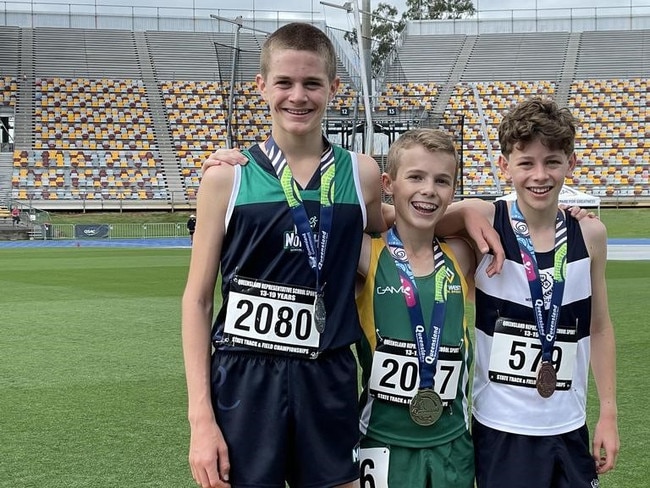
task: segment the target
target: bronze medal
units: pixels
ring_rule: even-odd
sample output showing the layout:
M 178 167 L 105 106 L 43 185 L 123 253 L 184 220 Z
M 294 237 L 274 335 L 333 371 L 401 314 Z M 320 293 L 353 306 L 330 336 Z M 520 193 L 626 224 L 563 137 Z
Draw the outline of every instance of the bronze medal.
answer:
M 541 397 L 548 398 L 553 394 L 556 388 L 557 374 L 551 362 L 543 362 L 538 372 L 536 383 L 537 390 Z
M 423 426 L 429 426 L 434 424 L 441 416 L 444 408 L 440 396 L 432 389 L 420 389 L 410 402 L 409 410 L 412 420 L 417 424 Z
M 326 318 L 326 311 L 325 306 L 324 299 L 323 295 L 319 293 L 316 297 L 314 309 L 314 318 L 316 330 L 321 334 L 325 330 Z

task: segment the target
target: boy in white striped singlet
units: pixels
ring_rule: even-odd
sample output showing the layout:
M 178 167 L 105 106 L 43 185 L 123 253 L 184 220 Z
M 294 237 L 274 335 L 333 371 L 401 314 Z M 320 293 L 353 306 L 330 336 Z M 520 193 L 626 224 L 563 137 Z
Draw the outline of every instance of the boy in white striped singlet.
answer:
M 500 236 L 506 255 L 502 273 L 488 279 L 481 271 L 492 260 L 490 255 L 483 255 L 476 272 L 476 356 L 473 392 L 473 435 L 475 447 L 477 488 L 594 488 L 599 486 L 598 475 L 613 469 L 620 446 L 617 425 L 615 348 L 613 326 L 609 315 L 605 277 L 606 253 L 606 229 L 598 219 L 574 219 L 569 213 L 558 209 L 559 194 L 566 177 L 570 176 L 576 164 L 574 149 L 575 121 L 568 109 L 561 109 L 551 100 L 534 98 L 518 104 L 506 114 L 499 127 L 499 140 L 501 145 L 500 168 L 516 190 L 516 201 L 493 203 L 472 199 L 451 206 L 448 215 L 458 217 L 467 208 L 478 210 L 491 221 Z M 587 385 L 590 363 L 600 402 L 600 414 L 590 446 L 586 420 Z

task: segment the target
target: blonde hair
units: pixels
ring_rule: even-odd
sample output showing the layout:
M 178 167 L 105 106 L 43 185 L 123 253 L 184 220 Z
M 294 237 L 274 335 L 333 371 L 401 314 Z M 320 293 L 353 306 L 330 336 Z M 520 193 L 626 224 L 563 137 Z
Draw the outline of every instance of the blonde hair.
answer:
M 456 168 L 454 182 L 457 178 L 459 169 L 459 157 L 452 138 L 447 132 L 438 129 L 424 128 L 414 129 L 404 132 L 396 141 L 391 144 L 388 154 L 387 159 L 386 173 L 393 179 L 396 177 L 401 157 L 402 151 L 418 145 L 422 146 L 425 150 L 432 153 L 439 152 L 452 155 L 456 163 Z

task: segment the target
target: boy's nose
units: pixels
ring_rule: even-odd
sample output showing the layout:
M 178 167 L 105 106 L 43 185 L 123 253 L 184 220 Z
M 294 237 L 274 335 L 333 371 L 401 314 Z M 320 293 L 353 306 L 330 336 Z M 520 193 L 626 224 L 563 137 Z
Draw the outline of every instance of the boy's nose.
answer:
M 307 91 L 302 85 L 298 84 L 296 84 L 293 89 L 291 94 L 292 96 L 291 98 L 296 101 L 303 101 L 307 99 Z
M 533 176 L 537 179 L 546 179 L 547 175 L 546 166 L 543 164 L 536 164 L 534 167 L 533 172 Z

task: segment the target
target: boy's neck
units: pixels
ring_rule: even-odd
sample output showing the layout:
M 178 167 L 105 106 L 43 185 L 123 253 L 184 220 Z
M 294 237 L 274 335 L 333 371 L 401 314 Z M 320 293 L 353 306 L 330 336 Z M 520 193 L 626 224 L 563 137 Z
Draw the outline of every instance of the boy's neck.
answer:
M 550 206 L 544 209 L 540 209 L 540 210 L 529 207 L 521 203 L 518 199 L 517 204 L 525 220 L 529 230 L 536 229 L 545 229 L 552 226 L 554 229 L 558 210 L 558 206 L 557 201 L 554 207 Z
M 286 159 L 294 179 L 302 188 L 306 187 L 316 171 L 320 167 L 321 156 L 324 149 L 322 141 L 322 136 L 321 132 L 297 136 L 283 132 L 274 131 L 272 135 L 275 142 L 282 151 Z
M 320 157 L 324 149 L 322 141 L 322 132 L 317 132 L 300 135 L 295 135 L 281 131 L 273 131 L 272 134 L 274 141 L 281 150 L 289 163 L 293 159 L 300 161 L 314 156 Z
M 522 205 L 518 202 L 519 208 L 524 217 L 534 249 L 538 252 L 544 252 L 551 251 L 555 246 L 556 220 L 558 209 L 557 202 L 555 206 L 540 210 L 533 209 Z
M 433 242 L 434 240 L 434 229 L 421 230 L 408 226 L 401 225 L 398 219 L 395 225 L 401 241 L 409 261 L 409 263 L 415 276 L 425 276 L 433 272 L 434 266 Z

